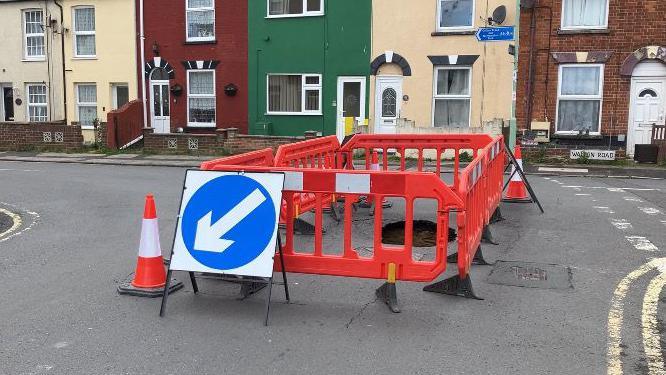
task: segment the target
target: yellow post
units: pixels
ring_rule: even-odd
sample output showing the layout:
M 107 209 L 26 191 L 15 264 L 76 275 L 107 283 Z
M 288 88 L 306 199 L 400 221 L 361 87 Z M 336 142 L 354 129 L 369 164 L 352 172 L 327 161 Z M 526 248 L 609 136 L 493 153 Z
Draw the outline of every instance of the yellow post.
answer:
M 396 265 L 393 263 L 389 263 L 388 266 L 388 275 L 387 282 L 391 284 L 395 284 L 396 280 Z

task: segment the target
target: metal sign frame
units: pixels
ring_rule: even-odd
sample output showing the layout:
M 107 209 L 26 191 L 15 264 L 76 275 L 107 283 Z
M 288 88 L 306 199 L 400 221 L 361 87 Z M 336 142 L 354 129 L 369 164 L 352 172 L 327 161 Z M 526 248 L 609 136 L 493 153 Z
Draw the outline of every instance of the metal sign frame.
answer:
M 503 191 L 506 189 L 512 178 L 517 172 L 524 183 L 533 202 L 536 203 L 542 214 L 545 212 L 537 197 L 521 167 L 511 150 L 507 147 L 505 147 L 506 154 L 509 156 L 509 162 L 505 168 L 505 174 L 510 166 L 514 165 L 514 171 L 510 174 L 509 178 L 503 187 Z

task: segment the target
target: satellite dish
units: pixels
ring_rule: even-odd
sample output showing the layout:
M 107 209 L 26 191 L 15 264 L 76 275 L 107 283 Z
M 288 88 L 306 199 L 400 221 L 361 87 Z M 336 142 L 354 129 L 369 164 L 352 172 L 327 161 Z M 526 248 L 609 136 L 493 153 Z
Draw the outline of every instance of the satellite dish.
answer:
M 507 11 L 506 7 L 507 6 L 501 5 L 494 10 L 492 16 L 493 23 L 498 24 L 498 25 L 503 23 L 506 19 Z

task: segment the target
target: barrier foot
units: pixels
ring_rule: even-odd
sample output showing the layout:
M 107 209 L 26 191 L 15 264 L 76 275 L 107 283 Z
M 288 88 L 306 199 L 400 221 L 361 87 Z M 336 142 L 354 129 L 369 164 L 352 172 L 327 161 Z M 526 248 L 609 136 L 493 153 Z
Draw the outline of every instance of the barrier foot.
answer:
M 494 240 L 492 233 L 489 226 L 487 225 L 483 227 L 482 238 L 482 242 L 487 243 L 489 243 L 495 245 L 499 245 L 499 243 Z
M 249 280 L 241 283 L 240 295 L 239 300 L 243 300 L 260 291 L 269 285 L 265 282 L 257 282 Z
M 501 207 L 497 207 L 495 211 L 493 213 L 489 221 L 490 224 L 492 224 L 506 220 L 503 217 L 500 208 Z
M 376 290 L 376 294 L 377 298 L 386 303 L 390 310 L 394 313 L 401 313 L 397 300 L 397 292 L 395 283 L 386 282 L 378 288 Z
M 481 248 L 481 246 L 479 246 L 476 252 L 472 261 L 473 266 L 474 265 L 491 265 L 493 264 L 487 262 L 483 256 Z M 457 252 L 447 256 L 447 263 L 456 264 L 458 261 L 458 254 Z
M 428 285 L 423 288 L 423 291 L 436 293 L 457 296 L 479 300 L 484 300 L 474 293 L 469 275 L 462 279 L 459 275 L 456 275 L 447 279 Z

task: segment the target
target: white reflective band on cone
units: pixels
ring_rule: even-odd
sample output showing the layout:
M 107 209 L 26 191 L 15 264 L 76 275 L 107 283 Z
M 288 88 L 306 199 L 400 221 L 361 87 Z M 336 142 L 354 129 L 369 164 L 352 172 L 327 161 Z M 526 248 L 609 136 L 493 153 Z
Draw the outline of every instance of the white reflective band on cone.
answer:
M 143 219 L 139 252 L 139 257 L 149 258 L 162 256 L 159 236 L 158 219 Z
M 516 181 L 521 182 L 522 180 L 519 173 L 516 170 L 515 165 L 513 168 L 512 166 L 512 171 L 513 177 L 512 175 L 511 181 Z M 517 159 L 517 162 L 521 169 L 522 171 L 523 169 L 522 159 Z

